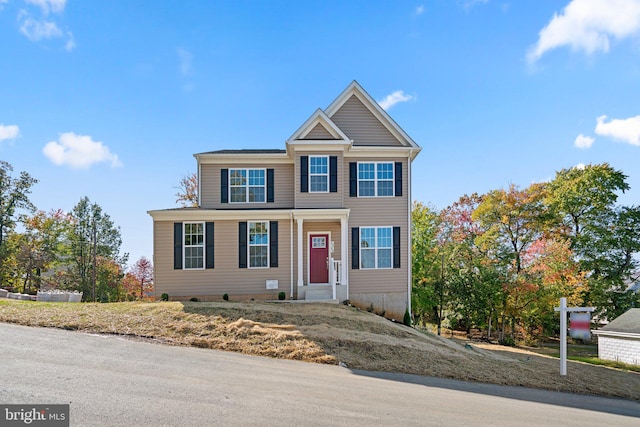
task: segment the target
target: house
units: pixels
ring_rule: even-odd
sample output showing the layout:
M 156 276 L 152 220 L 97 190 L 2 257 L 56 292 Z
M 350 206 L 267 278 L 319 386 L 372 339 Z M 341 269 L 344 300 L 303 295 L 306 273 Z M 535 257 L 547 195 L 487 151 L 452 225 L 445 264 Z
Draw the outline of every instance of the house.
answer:
M 603 327 L 598 330 L 591 331 L 598 337 L 598 356 L 600 359 L 617 361 L 632 364 L 640 365 L 640 308 L 632 308 Z
M 346 301 L 400 320 L 410 307 L 411 287 L 411 163 L 421 149 L 355 80 L 325 110 L 317 109 L 286 141 L 286 149 L 228 149 L 195 154 L 199 189 L 197 207 L 148 211 L 154 223 L 155 296 L 166 293 L 173 299 L 220 299 L 225 292 L 232 299 L 272 299 L 283 291 L 287 299 Z

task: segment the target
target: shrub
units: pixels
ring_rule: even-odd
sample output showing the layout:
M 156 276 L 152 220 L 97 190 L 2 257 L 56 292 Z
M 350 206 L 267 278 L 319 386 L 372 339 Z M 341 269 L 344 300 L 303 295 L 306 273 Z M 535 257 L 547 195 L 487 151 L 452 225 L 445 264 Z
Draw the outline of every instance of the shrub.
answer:
M 193 297 L 189 300 L 192 302 L 200 302 L 199 298 L 195 297 Z
M 408 310 L 409 309 L 406 309 L 404 314 L 403 323 L 407 326 L 412 326 L 412 321 L 411 316 Z
M 367 312 L 372 313 L 374 312 L 374 306 L 372 302 L 367 308 Z
M 284 301 L 286 297 L 286 293 L 283 291 L 282 291 L 278 293 L 278 299 L 282 301 L 283 299 Z
M 169 295 L 167 293 L 163 293 L 161 296 L 161 301 L 168 301 L 169 299 Z
M 228 293 L 224 293 L 222 297 L 224 301 L 229 301 L 229 297 Z

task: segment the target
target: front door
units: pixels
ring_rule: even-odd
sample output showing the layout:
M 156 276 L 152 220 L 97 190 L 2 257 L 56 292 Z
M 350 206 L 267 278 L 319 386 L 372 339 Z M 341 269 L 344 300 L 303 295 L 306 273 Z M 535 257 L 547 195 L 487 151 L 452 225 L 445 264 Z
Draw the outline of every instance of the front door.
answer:
M 309 264 L 310 276 L 309 281 L 311 284 L 316 283 L 328 283 L 328 268 L 329 246 L 329 238 L 328 234 L 311 234 L 309 237 Z

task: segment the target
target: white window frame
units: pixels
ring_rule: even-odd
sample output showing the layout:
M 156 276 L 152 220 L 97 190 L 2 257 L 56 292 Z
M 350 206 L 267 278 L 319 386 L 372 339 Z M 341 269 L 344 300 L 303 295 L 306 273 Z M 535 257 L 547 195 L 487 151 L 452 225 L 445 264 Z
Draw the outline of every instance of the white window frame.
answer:
M 228 195 L 229 203 L 239 204 L 244 203 L 249 203 L 253 204 L 260 203 L 266 203 L 267 195 L 267 173 L 265 168 L 229 168 L 228 173 Z M 250 185 L 250 171 L 262 171 L 264 184 L 262 186 Z M 245 184 L 241 185 L 232 185 L 232 171 L 244 171 L 246 175 Z M 263 201 L 250 201 L 250 188 L 260 188 L 261 186 L 263 190 Z M 233 195 L 232 188 L 244 188 L 245 190 L 245 201 L 233 201 Z
M 359 239 L 358 243 L 359 247 L 359 266 L 361 270 L 388 269 L 393 269 L 393 227 L 389 226 L 374 226 L 370 227 L 359 227 Z M 373 247 L 363 248 L 362 241 L 363 230 L 369 230 L 374 229 L 374 242 Z M 368 250 L 373 250 L 374 256 L 374 267 L 363 267 L 363 258 L 362 253 L 363 249 Z M 390 254 L 390 262 L 388 267 L 379 267 L 379 250 L 389 250 Z M 379 230 L 383 229 L 389 230 L 390 246 L 380 246 L 379 241 Z
M 357 172 L 356 170 L 357 178 L 358 192 L 358 197 L 395 197 L 395 167 L 394 162 L 357 162 Z M 367 179 L 365 180 L 360 178 L 360 165 L 374 165 L 373 175 L 374 173 L 373 179 Z M 392 177 L 389 179 L 378 179 L 378 173 L 379 165 L 384 165 L 391 165 L 391 171 Z M 366 181 L 368 182 L 373 181 L 374 185 L 374 195 L 361 195 L 361 182 Z M 391 186 L 392 192 L 388 195 L 379 195 L 379 182 L 388 182 L 391 181 Z
M 183 270 L 201 270 L 205 269 L 206 234 L 205 227 L 205 222 L 184 222 L 183 225 L 183 235 L 182 239 L 183 251 Z M 187 248 L 202 248 L 202 267 L 188 267 L 186 262 L 187 258 Z M 187 236 L 187 227 L 191 225 L 200 225 L 202 233 L 202 244 L 189 244 L 189 246 L 186 242 Z M 197 235 L 199 234 L 189 233 L 189 235 Z
M 260 220 L 256 221 L 247 221 L 247 268 L 252 269 L 266 269 L 270 268 L 270 242 L 271 238 L 270 233 L 270 221 L 266 220 Z M 258 244 L 256 243 L 251 244 L 251 233 L 252 225 L 261 224 L 265 224 L 267 238 L 267 242 Z M 266 259 L 266 266 L 252 266 L 251 249 L 253 247 L 266 247 L 267 256 Z
M 329 156 L 313 155 L 315 156 L 309 156 L 308 175 L 308 187 L 310 193 L 329 193 L 329 175 L 330 173 Z M 325 159 L 326 163 L 326 173 L 312 173 L 312 159 Z M 313 190 L 312 183 L 312 177 L 324 177 L 326 185 L 326 190 Z

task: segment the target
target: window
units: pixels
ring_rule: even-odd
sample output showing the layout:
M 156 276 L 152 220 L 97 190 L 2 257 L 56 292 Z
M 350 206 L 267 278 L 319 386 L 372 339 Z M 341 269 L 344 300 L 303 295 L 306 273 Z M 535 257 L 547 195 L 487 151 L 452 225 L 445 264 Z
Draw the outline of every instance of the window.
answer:
M 204 269 L 204 223 L 184 223 L 184 269 Z
M 392 227 L 360 227 L 360 268 L 365 269 L 383 269 L 392 268 Z
M 231 203 L 261 203 L 265 202 L 266 184 L 265 173 L 265 169 L 229 169 L 229 190 Z
M 329 175 L 328 160 L 328 156 L 309 156 L 309 170 L 310 192 L 328 192 L 328 181 Z
M 379 197 L 394 196 L 394 163 L 390 162 L 386 163 L 358 163 L 358 197 Z
M 249 237 L 248 241 L 249 259 L 249 268 L 264 268 L 269 267 L 269 221 L 261 221 L 259 222 L 249 222 L 248 225 Z

